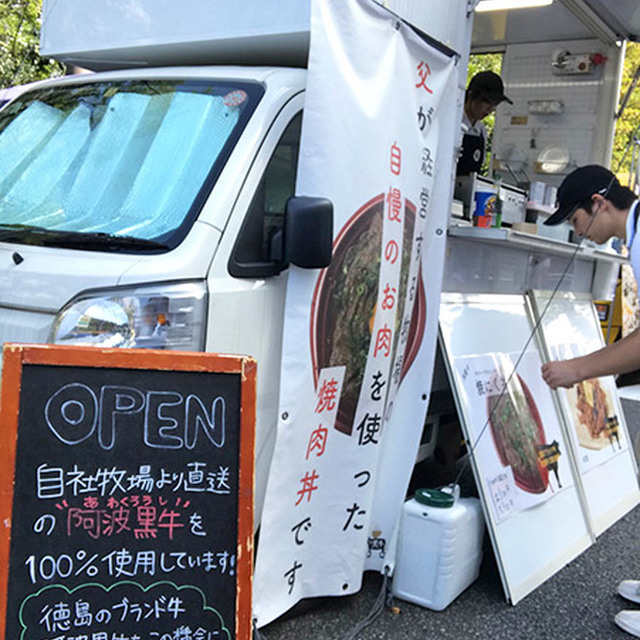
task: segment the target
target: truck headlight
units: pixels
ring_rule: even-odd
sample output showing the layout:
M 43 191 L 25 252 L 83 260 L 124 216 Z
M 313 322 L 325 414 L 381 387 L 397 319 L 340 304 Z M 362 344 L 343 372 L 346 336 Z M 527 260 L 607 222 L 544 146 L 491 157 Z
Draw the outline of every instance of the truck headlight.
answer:
M 119 288 L 92 292 L 73 299 L 61 310 L 54 321 L 49 338 L 49 343 L 71 345 L 89 345 L 108 348 L 147 348 L 192 351 L 204 350 L 206 307 L 206 289 L 204 283 L 196 282 L 175 284 L 146 285 L 130 288 Z

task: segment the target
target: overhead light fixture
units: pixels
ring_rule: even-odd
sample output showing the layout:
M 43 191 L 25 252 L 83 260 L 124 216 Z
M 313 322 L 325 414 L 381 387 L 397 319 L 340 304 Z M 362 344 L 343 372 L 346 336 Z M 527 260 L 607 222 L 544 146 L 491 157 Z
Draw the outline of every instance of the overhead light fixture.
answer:
M 480 0 L 475 10 L 477 12 L 486 12 L 515 9 L 541 7 L 551 5 L 554 0 Z

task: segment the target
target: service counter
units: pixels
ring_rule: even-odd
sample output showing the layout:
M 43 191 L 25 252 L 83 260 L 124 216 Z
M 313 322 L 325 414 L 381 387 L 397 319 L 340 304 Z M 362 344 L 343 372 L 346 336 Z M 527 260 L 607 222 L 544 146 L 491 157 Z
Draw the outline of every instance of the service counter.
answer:
M 627 262 L 626 258 L 610 251 L 505 228 L 482 228 L 465 225 L 452 224 L 449 228 L 443 280 L 443 292 L 460 293 L 493 293 L 510 294 L 523 293 L 532 289 L 571 291 L 578 293 L 590 293 L 594 300 L 612 300 L 616 280 L 620 265 Z

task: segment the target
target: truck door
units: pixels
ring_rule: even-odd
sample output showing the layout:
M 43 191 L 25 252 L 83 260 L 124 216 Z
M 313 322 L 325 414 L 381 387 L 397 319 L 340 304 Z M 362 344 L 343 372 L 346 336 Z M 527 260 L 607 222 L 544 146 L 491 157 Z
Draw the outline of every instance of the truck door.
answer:
M 258 378 L 256 442 L 256 523 L 259 519 L 275 438 L 279 391 L 282 335 L 287 275 L 281 264 L 270 259 L 272 240 L 283 227 L 286 202 L 295 192 L 302 113 L 302 95 L 281 111 L 268 132 L 244 183 L 226 229 L 208 278 L 209 298 L 207 350 L 252 355 L 258 361 Z

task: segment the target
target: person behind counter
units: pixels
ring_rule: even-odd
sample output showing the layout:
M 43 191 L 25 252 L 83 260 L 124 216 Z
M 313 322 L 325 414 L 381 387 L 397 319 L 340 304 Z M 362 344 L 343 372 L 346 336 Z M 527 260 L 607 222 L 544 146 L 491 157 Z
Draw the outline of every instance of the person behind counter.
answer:
M 499 75 L 491 71 L 482 71 L 473 76 L 466 90 L 462 122 L 464 131 L 461 155 L 458 160 L 456 172 L 457 176 L 466 176 L 473 172 L 479 172 L 485 159 L 487 143 L 487 133 L 486 128 L 482 120 L 495 110 L 498 105 L 503 102 L 513 103 L 504 93 L 504 85 Z
M 544 223 L 548 225 L 556 225 L 568 219 L 577 234 L 600 244 L 614 237 L 622 238 L 629 249 L 630 260 L 636 280 L 640 283 L 640 240 L 636 240 L 640 207 L 635 195 L 631 190 L 620 185 L 614 174 L 600 165 L 588 165 L 576 169 L 564 179 L 558 190 L 558 208 Z M 551 388 L 563 387 L 568 388 L 586 379 L 602 376 L 627 373 L 640 369 L 640 328 L 614 343 L 582 357 L 545 363 L 542 367 L 542 377 Z M 640 638 L 640 610 L 623 610 L 616 615 L 615 620 L 617 625 L 632 635 Z M 623 580 L 618 587 L 618 593 L 629 600 L 640 604 L 640 580 Z

